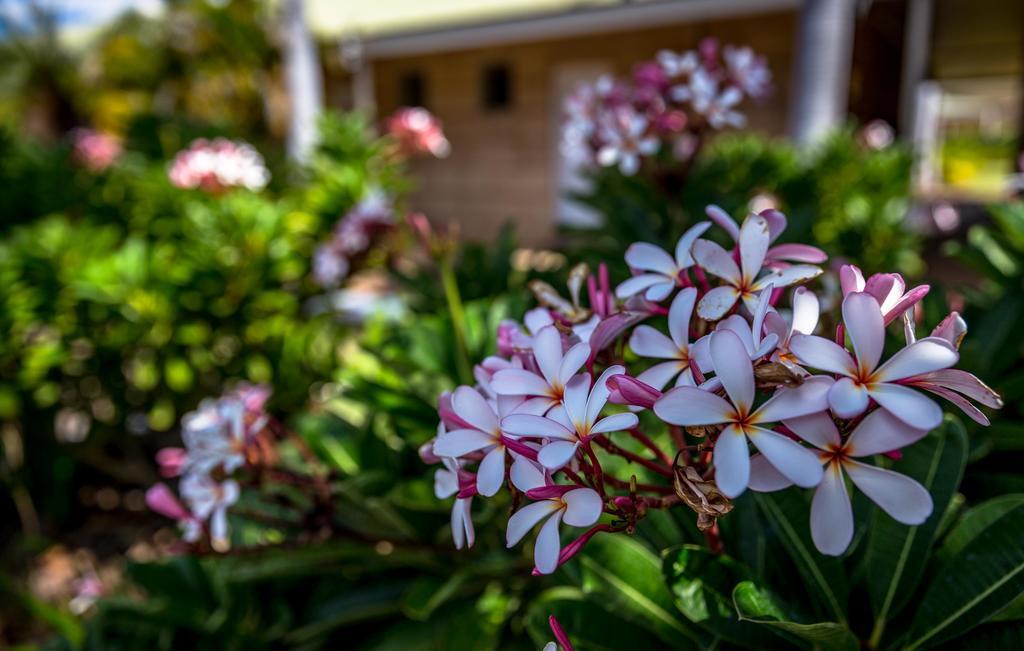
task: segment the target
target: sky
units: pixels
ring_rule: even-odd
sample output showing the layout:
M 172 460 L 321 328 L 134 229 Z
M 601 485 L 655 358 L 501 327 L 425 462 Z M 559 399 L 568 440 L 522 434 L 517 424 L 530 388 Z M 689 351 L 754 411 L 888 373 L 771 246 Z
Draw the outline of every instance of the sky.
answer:
M 0 14 L 17 24 L 22 24 L 29 15 L 29 9 L 33 3 L 52 11 L 57 15 L 59 25 L 63 28 L 87 28 L 101 25 L 115 18 L 127 9 L 134 8 L 144 13 L 158 13 L 163 7 L 163 0 L 0 0 Z M 0 36 L 4 35 L 0 27 Z

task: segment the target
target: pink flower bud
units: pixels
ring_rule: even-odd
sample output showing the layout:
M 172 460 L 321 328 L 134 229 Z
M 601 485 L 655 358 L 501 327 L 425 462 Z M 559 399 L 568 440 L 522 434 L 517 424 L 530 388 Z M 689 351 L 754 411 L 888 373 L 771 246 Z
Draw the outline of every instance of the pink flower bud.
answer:
M 607 385 L 611 391 L 609 401 L 616 404 L 634 406 L 652 409 L 655 402 L 663 395 L 660 391 L 633 377 L 626 375 L 616 375 L 608 379 Z
M 158 451 L 156 455 L 156 460 L 160 467 L 159 471 L 162 476 L 168 478 L 179 476 L 188 460 L 187 452 L 184 448 L 174 447 L 168 447 Z
M 170 489 L 164 483 L 158 483 L 149 488 L 146 493 L 145 498 L 147 506 L 155 512 L 177 521 L 189 520 L 193 517 L 186 509 Z

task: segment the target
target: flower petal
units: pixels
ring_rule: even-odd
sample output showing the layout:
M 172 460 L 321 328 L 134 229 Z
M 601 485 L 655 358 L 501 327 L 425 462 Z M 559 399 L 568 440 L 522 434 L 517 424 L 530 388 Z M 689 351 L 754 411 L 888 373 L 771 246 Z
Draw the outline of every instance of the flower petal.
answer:
M 637 242 L 629 246 L 624 257 L 626 262 L 631 268 L 646 271 L 652 271 L 673 278 L 678 272 L 675 261 L 664 249 L 649 243 Z
M 728 497 L 733 498 L 741 494 L 746 488 L 749 482 L 750 466 L 750 459 L 746 436 L 740 428 L 734 425 L 730 425 L 721 432 L 714 447 L 713 458 L 715 469 L 715 481 L 720 491 Z
M 820 316 L 820 307 L 818 298 L 814 293 L 805 287 L 801 286 L 796 288 L 793 293 L 792 302 L 793 314 L 791 331 L 808 335 L 812 333 L 816 327 Z
M 747 429 L 748 438 L 777 470 L 797 485 L 806 488 L 816 486 L 822 479 L 822 466 L 817 453 L 801 445 L 797 441 L 764 428 L 753 427 Z
M 676 264 L 679 269 L 684 269 L 693 265 L 692 248 L 695 241 L 711 226 L 711 222 L 706 221 L 699 222 L 685 231 L 678 241 L 675 250 L 675 258 Z
M 784 420 L 783 424 L 804 440 L 822 450 L 828 451 L 838 449 L 841 444 L 840 435 L 831 417 L 824 411 L 803 416 Z
M 766 254 L 766 258 L 770 260 L 782 260 L 792 262 L 819 264 L 827 261 L 827 254 L 820 249 L 809 245 L 801 244 L 791 243 L 776 245 L 769 248 Z
M 836 381 L 828 392 L 828 400 L 829 406 L 834 413 L 841 418 L 852 418 L 863 413 L 869 403 L 869 393 L 867 387 L 847 377 L 843 377 Z
M 717 205 L 712 204 L 705 207 L 705 213 L 716 225 L 725 230 L 733 241 L 738 241 L 740 236 L 740 227 L 732 217 L 725 211 Z
M 1004 403 L 1000 395 L 986 385 L 978 378 L 969 372 L 958 369 L 944 369 L 915 376 L 915 381 L 922 383 L 932 383 L 957 392 L 988 407 L 997 408 L 1002 408 Z
M 559 511 L 554 514 L 541 528 L 536 541 L 534 551 L 534 558 L 536 567 L 541 574 L 550 574 L 556 570 L 561 549 L 559 533 L 559 526 L 563 514 Z
M 607 433 L 612 432 L 625 431 L 637 426 L 638 422 L 638 417 L 632 413 L 618 413 L 606 417 L 596 422 L 591 429 L 591 434 Z
M 563 519 L 565 523 L 575 527 L 587 527 L 593 524 L 599 519 L 603 509 L 603 503 L 599 494 L 591 488 L 580 488 L 567 492 L 562 498 L 566 506 Z
M 735 410 L 730 403 L 717 395 L 695 387 L 677 387 L 666 393 L 654 403 L 655 414 L 664 421 L 671 424 L 686 426 L 710 425 L 730 422 L 734 417 Z
M 557 470 L 565 466 L 573 457 L 579 445 L 579 442 L 559 441 L 554 441 L 544 445 L 540 450 L 538 454 L 538 461 L 546 468 L 550 470 Z
M 475 540 L 475 534 L 471 514 L 471 504 L 472 498 L 457 498 L 453 506 L 451 516 L 451 526 L 453 539 L 456 549 L 461 549 L 465 546 L 472 547 Z
M 699 302 L 697 309 L 698 315 L 702 318 L 709 321 L 714 321 L 720 319 L 733 307 L 740 296 L 740 292 L 731 285 L 723 285 L 715 288 L 706 293 Z
M 526 505 L 510 516 L 506 532 L 506 543 L 509 548 L 516 544 L 539 522 L 559 509 L 559 505 L 554 500 L 544 500 Z
M 756 454 L 750 457 L 750 474 L 748 488 L 757 492 L 772 492 L 784 489 L 794 485 L 791 481 L 774 468 L 765 456 L 761 454 Z
M 457 416 L 483 432 L 492 432 L 498 429 L 498 419 L 492 408 L 481 394 L 474 389 L 466 386 L 460 386 L 454 392 L 452 398 L 452 406 Z
M 658 274 L 641 274 L 627 279 L 617 286 L 615 293 L 617 298 L 624 299 L 646 291 L 650 288 L 657 285 L 671 285 L 665 276 Z
M 790 344 L 790 350 L 798 357 L 802 364 L 828 372 L 844 375 L 855 375 L 857 370 L 855 363 L 847 351 L 833 342 L 822 337 L 813 335 L 793 334 Z
M 683 367 L 682 362 L 669 361 L 657 364 L 647 369 L 638 375 L 636 379 L 656 389 L 661 390 L 679 373 Z
M 696 299 L 697 292 L 696 288 L 688 287 L 681 290 L 673 301 L 669 311 L 668 320 L 669 332 L 677 353 L 679 349 L 685 349 L 689 341 L 689 327 Z
M 495 373 L 491 381 L 491 388 L 498 395 L 546 396 L 552 393 L 550 385 L 543 377 L 533 372 L 522 369 L 504 369 Z
M 590 391 L 590 376 L 585 373 L 581 373 L 569 381 L 566 386 L 563 398 L 563 405 L 571 423 L 577 431 L 584 429 L 587 423 L 587 402 Z
M 948 368 L 958 361 L 959 355 L 947 341 L 937 338 L 928 337 L 919 340 L 900 350 L 882 365 L 873 375 L 873 379 L 882 382 L 888 382 Z
M 574 345 L 565 353 L 560 366 L 558 374 L 559 382 L 564 386 L 580 369 L 586 362 L 590 355 L 591 351 L 590 346 L 586 343 L 581 342 Z
M 751 361 L 741 339 L 731 330 L 716 331 L 711 335 L 710 352 L 715 372 L 722 382 L 727 394 L 740 413 L 747 414 L 752 406 L 755 392 L 754 376 Z
M 767 220 L 759 215 L 749 215 L 742 225 L 740 232 L 739 244 L 742 275 L 748 285 L 757 277 L 763 264 L 770 241 L 769 229 Z
M 576 433 L 568 429 L 562 424 L 552 418 L 528 414 L 513 414 L 504 418 L 501 423 L 502 431 L 512 436 L 519 436 L 575 440 Z M 435 455 L 437 447 L 439 444 L 435 443 Z M 445 436 L 451 436 L 451 432 Z
M 530 490 L 544 486 L 546 482 L 544 470 L 532 461 L 522 456 L 516 455 L 510 470 L 510 478 L 513 485 L 519 490 L 525 493 Z
M 769 284 L 773 285 L 776 289 L 803 282 L 814 278 L 822 273 L 822 269 L 818 267 L 810 265 L 793 265 L 780 269 L 774 269 L 757 280 L 750 288 L 754 291 L 759 291 Z
M 844 300 L 842 306 L 843 322 L 853 344 L 858 364 L 864 374 L 869 373 L 877 367 L 884 347 L 885 327 L 876 301 L 869 293 L 855 292 L 848 295 Z
M 767 423 L 785 420 L 823 411 L 827 408 L 827 397 L 829 390 L 833 383 L 831 378 L 823 376 L 813 376 L 805 379 L 802 385 L 792 388 L 781 388 L 755 411 L 750 420 L 755 423 Z
M 496 443 L 495 436 L 477 430 L 463 429 L 449 431 L 434 441 L 433 453 L 438 456 L 456 458 L 480 450 Z
M 559 373 L 563 356 L 561 335 L 555 326 L 551 325 L 541 329 L 534 339 L 533 352 L 538 367 L 544 377 L 551 386 L 559 386 Z
M 838 556 L 844 553 L 852 540 L 854 526 L 852 510 L 844 479 L 838 463 L 830 463 L 813 497 L 810 514 L 810 525 L 812 538 L 816 547 L 821 553 L 831 556 Z
M 933 509 L 932 498 L 926 489 L 918 482 L 902 474 L 847 459 L 843 465 L 855 485 L 888 514 L 900 523 L 913 526 L 923 524 L 931 514 Z
M 693 246 L 692 253 L 697 264 L 709 273 L 734 285 L 739 285 L 741 280 L 741 272 L 733 258 L 726 250 L 716 243 L 709 240 L 697 240 Z
M 848 456 L 861 457 L 897 450 L 912 444 L 924 437 L 929 431 L 915 428 L 905 423 L 885 409 L 876 409 L 866 416 L 851 434 L 844 447 L 844 451 Z
M 871 397 L 880 405 L 901 420 L 912 427 L 928 430 L 938 427 L 942 420 L 942 409 L 937 403 L 913 389 L 902 385 L 887 383 L 873 384 L 869 390 Z
M 490 497 L 496 494 L 504 483 L 505 473 L 505 446 L 497 446 L 487 453 L 481 461 L 477 471 L 477 492 L 486 497 Z
M 644 295 L 645 298 L 649 301 L 657 303 L 667 298 L 672 292 L 676 286 L 675 280 L 654 285 L 648 288 Z
M 661 332 L 648 325 L 640 325 L 635 328 L 629 340 L 630 347 L 637 356 L 661 359 L 677 359 L 680 355 L 679 347 L 668 337 Z
M 586 423 L 591 424 L 595 422 L 607 403 L 611 393 L 611 390 L 608 384 L 609 379 L 616 376 L 625 374 L 625 368 L 620 365 L 613 365 L 605 369 L 595 382 L 586 403 Z

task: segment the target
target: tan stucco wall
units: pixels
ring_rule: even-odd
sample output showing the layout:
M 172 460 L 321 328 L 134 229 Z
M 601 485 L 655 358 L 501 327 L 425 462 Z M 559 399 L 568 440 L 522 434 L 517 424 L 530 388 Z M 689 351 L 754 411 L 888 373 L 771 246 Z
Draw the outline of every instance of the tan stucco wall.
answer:
M 767 57 L 777 83 L 774 95 L 761 104 L 746 107 L 752 128 L 775 134 L 783 132 L 788 98 L 795 16 L 789 12 L 743 18 L 509 46 L 452 52 L 373 62 L 378 111 L 383 116 L 398 107 L 400 78 L 410 71 L 419 71 L 426 79 L 426 104 L 443 122 L 453 150 L 448 159 L 415 162 L 414 171 L 419 185 L 411 204 L 438 222 L 457 222 L 466 239 L 490 239 L 505 222 L 514 221 L 523 245 L 551 244 L 555 230 L 555 159 L 557 131 L 553 77 L 560 64 L 593 62 L 607 65 L 618 74 L 627 74 L 638 61 L 651 58 L 660 48 L 691 49 L 705 36 L 715 36 L 725 43 L 748 44 Z M 507 64 L 511 69 L 514 106 L 501 112 L 486 112 L 482 107 L 480 83 L 483 68 L 493 63 Z

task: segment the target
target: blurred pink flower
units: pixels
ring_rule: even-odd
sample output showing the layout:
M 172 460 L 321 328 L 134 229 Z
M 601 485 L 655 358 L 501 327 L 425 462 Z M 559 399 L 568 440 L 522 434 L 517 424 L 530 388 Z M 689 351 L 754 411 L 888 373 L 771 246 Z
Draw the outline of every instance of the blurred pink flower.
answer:
M 71 133 L 73 148 L 72 154 L 75 161 L 92 172 L 103 172 L 117 161 L 123 151 L 120 139 L 115 136 L 86 128 L 75 128 Z
M 424 108 L 420 107 L 403 107 L 394 112 L 386 121 L 386 130 L 389 136 L 395 139 L 401 151 L 408 156 L 429 155 L 439 158 L 446 158 L 450 153 L 451 147 L 443 131 L 441 123 L 434 115 Z

